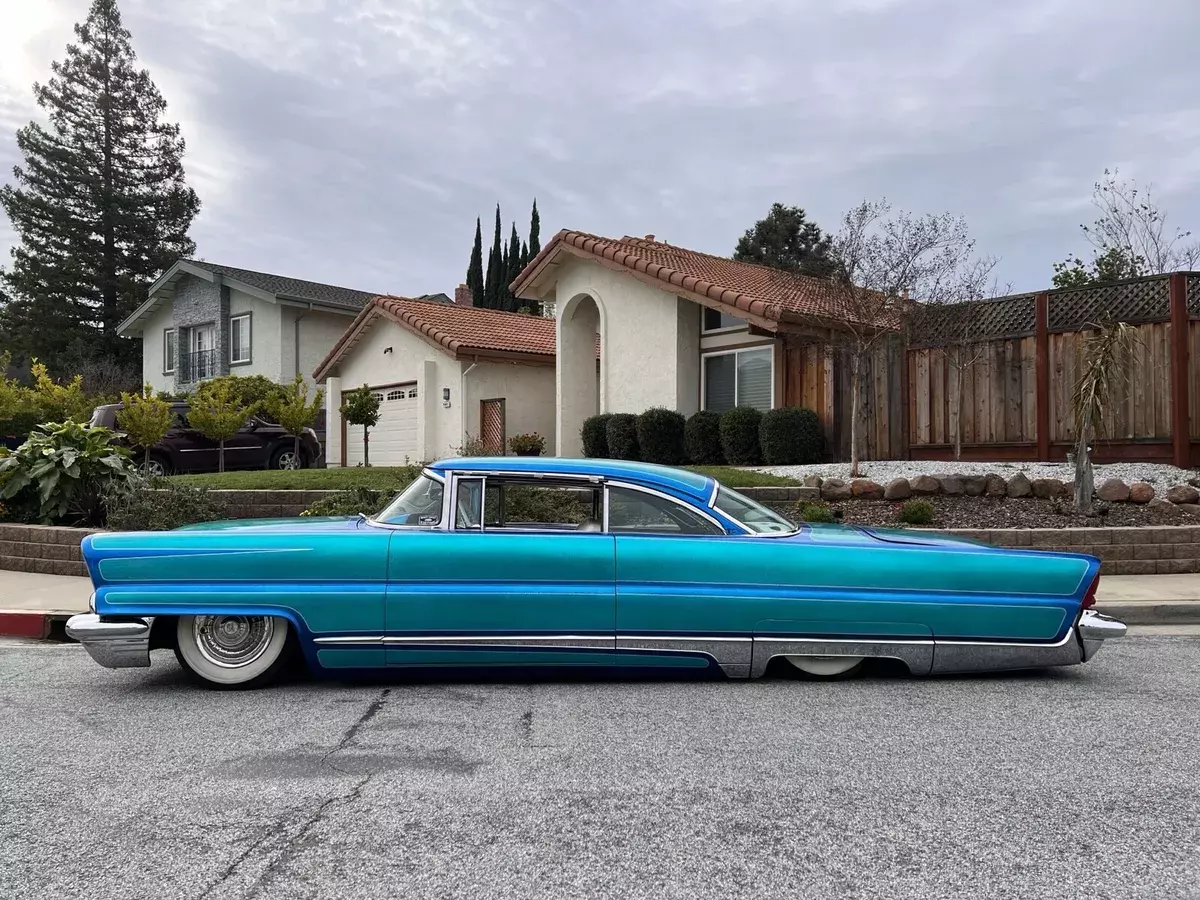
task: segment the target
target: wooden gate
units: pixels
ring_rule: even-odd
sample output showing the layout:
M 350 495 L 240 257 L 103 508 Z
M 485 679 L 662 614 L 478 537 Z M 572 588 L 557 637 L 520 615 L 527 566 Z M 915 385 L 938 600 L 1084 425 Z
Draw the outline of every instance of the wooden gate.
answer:
M 505 455 L 506 448 L 505 399 L 481 400 L 480 423 L 480 437 L 485 450 L 491 455 Z

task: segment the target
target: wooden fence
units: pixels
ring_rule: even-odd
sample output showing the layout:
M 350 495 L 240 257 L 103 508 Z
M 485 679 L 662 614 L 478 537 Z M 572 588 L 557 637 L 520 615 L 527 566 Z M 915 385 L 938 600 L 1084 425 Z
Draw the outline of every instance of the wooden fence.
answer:
M 1176 273 L 1088 288 L 1008 297 L 979 304 L 973 343 L 954 349 L 925 332 L 906 343 L 897 335 L 882 343 L 865 366 L 861 377 L 859 450 L 862 459 L 902 458 L 953 459 L 956 429 L 961 416 L 963 459 L 1063 460 L 1076 439 L 1070 396 L 1079 374 L 1083 344 L 1090 327 L 1104 315 L 1136 325 L 1138 341 L 1118 383 L 1116 397 L 1102 423 L 1094 455 L 1100 460 L 1170 461 L 1184 467 L 1200 465 L 1200 273 Z M 831 456 L 846 460 L 850 454 L 850 359 L 843 353 L 808 337 L 784 336 L 783 381 L 785 402 L 815 409 L 822 418 Z

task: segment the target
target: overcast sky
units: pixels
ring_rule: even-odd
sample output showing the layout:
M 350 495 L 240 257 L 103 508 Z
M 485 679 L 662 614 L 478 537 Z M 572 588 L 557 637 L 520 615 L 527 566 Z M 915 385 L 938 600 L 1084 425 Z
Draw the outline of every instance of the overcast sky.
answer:
M 496 201 L 525 236 L 532 197 L 540 201 L 543 241 L 562 226 L 611 236 L 649 234 L 690 248 L 728 255 L 738 236 L 776 201 L 804 206 L 817 222 L 831 231 L 847 206 L 881 195 L 914 212 L 964 213 L 982 251 L 1001 256 L 1000 276 L 1020 291 L 1047 286 L 1053 261 L 1084 249 L 1077 226 L 1088 219 L 1091 185 L 1107 165 L 1152 184 L 1175 223 L 1200 230 L 1199 2 L 1190 0 L 488 0 L 119 0 L 135 49 L 184 128 L 188 177 L 204 206 L 192 229 L 199 255 L 215 262 L 404 295 L 453 290 L 465 275 L 476 216 L 483 216 L 486 242 Z M 30 84 L 47 79 L 90 0 L 0 0 L 0 180 L 18 160 L 13 130 L 38 114 Z M 14 234 L 0 211 L 0 259 L 7 261 Z

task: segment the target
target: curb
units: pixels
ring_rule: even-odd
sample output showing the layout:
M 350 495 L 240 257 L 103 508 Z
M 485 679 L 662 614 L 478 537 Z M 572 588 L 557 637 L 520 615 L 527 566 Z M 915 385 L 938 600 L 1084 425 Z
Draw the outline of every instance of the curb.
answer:
M 0 611 L 0 637 L 12 637 L 32 639 L 40 639 L 57 638 L 65 635 L 64 626 L 67 619 L 77 613 L 70 611 Z
M 1097 611 L 1116 618 L 1128 625 L 1200 625 L 1200 600 L 1175 600 L 1173 601 L 1122 601 L 1097 602 L 1095 607 Z

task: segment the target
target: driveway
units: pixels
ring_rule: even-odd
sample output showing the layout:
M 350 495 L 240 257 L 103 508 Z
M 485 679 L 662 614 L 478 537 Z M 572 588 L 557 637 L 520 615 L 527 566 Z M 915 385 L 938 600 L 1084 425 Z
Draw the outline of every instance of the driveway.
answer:
M 157 653 L 151 670 L 103 671 L 76 646 L 0 641 L 0 896 L 7 898 L 167 898 L 814 897 L 1158 898 L 1200 896 L 1200 639 L 1193 634 L 1138 634 L 1105 649 L 1094 663 L 1074 669 L 997 677 L 917 680 L 894 676 L 855 681 L 455 683 L 402 680 L 363 683 L 303 682 L 251 693 L 211 693 L 188 687 L 170 655 Z

